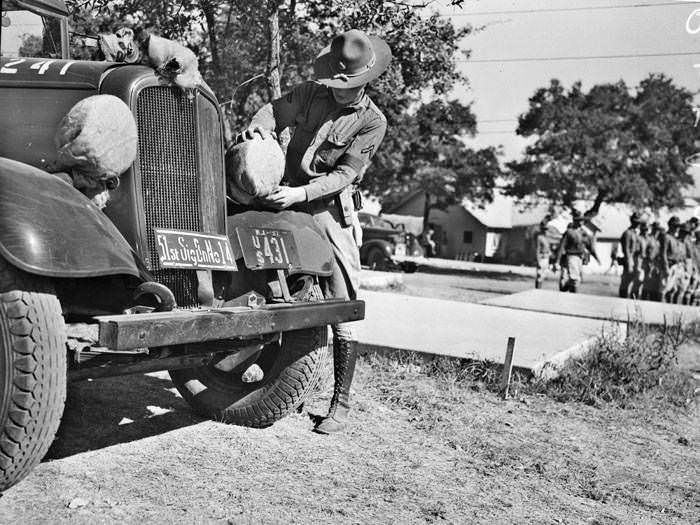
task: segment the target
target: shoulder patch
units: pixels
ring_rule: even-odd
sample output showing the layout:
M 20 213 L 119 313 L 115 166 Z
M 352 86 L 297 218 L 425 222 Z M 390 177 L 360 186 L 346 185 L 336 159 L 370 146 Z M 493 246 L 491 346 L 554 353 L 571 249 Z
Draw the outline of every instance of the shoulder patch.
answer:
M 370 158 L 375 148 L 375 144 L 371 144 L 361 150 L 362 155 L 363 154 L 367 154 Z

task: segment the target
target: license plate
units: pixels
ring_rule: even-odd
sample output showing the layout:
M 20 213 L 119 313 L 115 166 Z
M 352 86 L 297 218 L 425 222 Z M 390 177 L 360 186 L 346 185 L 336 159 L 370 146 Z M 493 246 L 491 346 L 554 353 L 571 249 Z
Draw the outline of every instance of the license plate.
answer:
M 160 264 L 161 268 L 196 269 L 210 269 L 215 270 L 238 271 L 229 239 L 226 235 L 208 234 L 180 230 L 154 229 Z
M 246 267 L 253 269 L 290 269 L 300 266 L 300 260 L 293 232 L 289 230 L 266 228 L 253 228 L 237 227 L 236 229 Z

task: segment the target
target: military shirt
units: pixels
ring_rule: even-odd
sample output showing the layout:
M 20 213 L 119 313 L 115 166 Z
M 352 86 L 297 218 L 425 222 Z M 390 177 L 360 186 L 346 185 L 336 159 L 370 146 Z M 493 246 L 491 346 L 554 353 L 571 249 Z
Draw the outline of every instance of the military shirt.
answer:
M 545 233 L 538 232 L 536 236 L 536 257 L 539 259 L 544 258 L 548 258 L 551 253 L 551 249 L 548 237 Z
M 594 240 L 580 227 L 569 226 L 563 235 L 557 251 L 557 260 L 561 260 L 562 255 L 577 255 L 586 258 L 589 253 L 597 257 Z
M 671 233 L 665 233 L 661 242 L 661 259 L 664 271 L 668 271 L 671 266 L 682 260 L 685 256 L 680 252 L 684 248 L 679 240 Z
M 647 239 L 645 250 L 644 257 L 647 263 L 650 264 L 656 260 L 659 254 L 660 250 L 660 245 L 658 237 L 651 234 Z
M 369 97 L 365 94 L 354 104 L 347 106 L 338 105 L 328 87 L 316 82 L 310 81 L 298 85 L 285 95 L 262 107 L 252 119 L 251 126 L 258 125 L 268 130 L 280 132 L 286 128 L 294 128 L 287 152 L 285 177 L 291 186 L 305 186 L 308 201 L 336 195 L 350 184 L 359 182 L 372 157 L 376 152 L 386 132 L 386 119 Z
M 639 234 L 631 227 L 624 231 L 620 239 L 620 243 L 625 261 L 625 263 L 630 269 L 633 265 L 635 253 L 639 250 Z

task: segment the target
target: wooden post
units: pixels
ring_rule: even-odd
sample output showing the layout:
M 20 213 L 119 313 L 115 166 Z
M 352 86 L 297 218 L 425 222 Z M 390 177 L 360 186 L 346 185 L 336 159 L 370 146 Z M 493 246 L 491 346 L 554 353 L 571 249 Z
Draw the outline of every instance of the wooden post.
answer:
M 515 342 L 515 337 L 509 337 L 508 340 L 504 364 L 503 367 L 501 381 L 501 395 L 503 399 L 507 399 L 509 392 L 509 388 L 512 370 L 512 361 Z

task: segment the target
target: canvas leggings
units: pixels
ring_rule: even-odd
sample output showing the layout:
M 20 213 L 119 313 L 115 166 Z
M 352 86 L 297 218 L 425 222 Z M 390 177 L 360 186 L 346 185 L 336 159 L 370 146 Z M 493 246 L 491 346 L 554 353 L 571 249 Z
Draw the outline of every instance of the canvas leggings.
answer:
M 660 301 L 660 285 L 661 277 L 659 269 L 655 264 L 646 263 L 644 267 L 644 281 L 641 298 L 645 300 Z
M 535 287 L 540 289 L 549 268 L 549 255 L 544 257 L 538 257 L 537 262 L 536 274 Z
M 577 292 L 581 281 L 583 261 L 581 255 L 571 254 L 567 254 L 561 266 L 561 269 L 559 285 L 560 291 L 568 291 L 573 293 Z
M 684 283 L 684 272 L 683 263 L 675 263 L 670 266 L 667 274 L 663 276 L 660 282 L 660 287 L 661 301 L 669 303 L 675 302 L 676 297 L 682 288 L 684 290 L 688 283 Z

